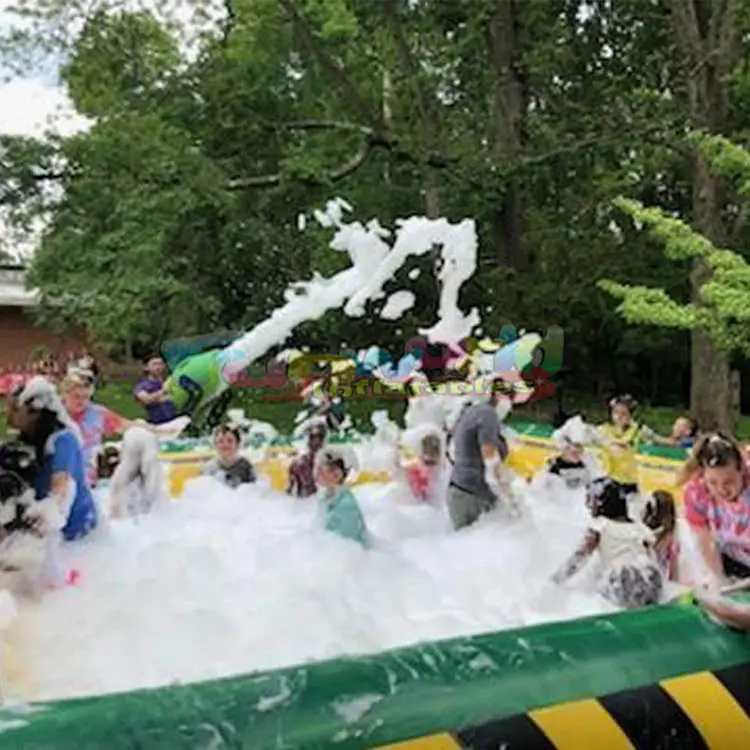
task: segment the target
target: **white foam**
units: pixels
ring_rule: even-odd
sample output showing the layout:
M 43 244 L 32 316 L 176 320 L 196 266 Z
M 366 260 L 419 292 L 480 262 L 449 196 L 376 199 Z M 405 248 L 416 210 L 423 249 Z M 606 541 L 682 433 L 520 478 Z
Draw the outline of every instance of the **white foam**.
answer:
M 4 589 L 0 591 L 0 633 L 8 629 L 15 620 L 18 615 L 17 603 L 11 593 Z
M 387 320 L 394 320 L 400 318 L 403 314 L 414 306 L 416 299 L 415 295 L 411 292 L 406 290 L 401 290 L 393 294 L 389 297 L 387 302 L 380 314 L 381 318 Z
M 245 487 L 233 493 L 204 477 L 189 483 L 184 499 L 158 507 L 150 517 L 113 522 L 99 538 L 80 544 L 71 563 L 83 571 L 83 583 L 49 595 L 41 604 L 25 612 L 25 630 L 33 646 L 29 668 L 32 699 L 47 699 L 94 694 L 225 676 L 347 654 L 370 653 L 404 645 L 611 610 L 604 601 L 572 584 L 560 589 L 547 582 L 550 574 L 578 541 L 587 519 L 582 498 L 571 493 L 533 499 L 532 517 L 513 523 L 495 513 L 461 534 L 452 532 L 442 509 L 401 501 L 390 486 L 374 485 L 357 491 L 376 545 L 369 552 L 320 530 L 316 501 L 295 501 L 266 489 Z M 367 710 L 363 703 L 354 703 L 343 711 Z
M 326 279 L 316 273 L 311 280 L 294 283 L 285 293 L 286 304 L 276 309 L 269 317 L 224 350 L 222 357 L 222 373 L 228 382 L 273 347 L 284 342 L 299 324 L 318 319 L 329 310 L 342 309 L 348 317 L 363 317 L 368 302 L 384 297 L 383 287 L 411 256 L 419 256 L 439 249 L 443 261 L 438 276 L 441 288 L 437 323 L 422 332 L 434 341 L 453 342 L 466 338 L 480 321 L 476 308 L 466 315 L 458 307 L 458 297 L 461 287 L 476 270 L 477 241 L 474 221 L 466 220 L 454 225 L 444 219 L 435 220 L 419 217 L 398 221 L 395 239 L 389 246 L 390 233 L 374 219 L 364 226 L 359 222 L 344 223 L 344 212 L 351 211 L 351 206 L 342 199 L 338 198 L 327 203 L 325 211 L 314 211 L 314 217 L 322 226 L 336 229 L 330 245 L 333 250 L 348 253 L 352 266 Z M 413 303 L 413 294 L 407 307 L 405 303 L 410 292 L 406 290 L 394 295 L 395 300 L 384 307 L 387 319 L 398 319 Z

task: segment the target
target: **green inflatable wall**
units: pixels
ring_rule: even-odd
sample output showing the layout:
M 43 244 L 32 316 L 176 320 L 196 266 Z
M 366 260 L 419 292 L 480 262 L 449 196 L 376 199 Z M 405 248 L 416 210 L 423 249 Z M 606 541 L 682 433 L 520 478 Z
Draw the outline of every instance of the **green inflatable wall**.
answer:
M 458 738 L 453 745 L 431 743 L 419 747 L 501 747 L 499 740 L 493 743 L 459 740 L 482 734 L 465 730 L 555 704 L 640 689 L 679 675 L 741 667 L 750 663 L 749 638 L 712 623 L 700 609 L 686 602 L 602 617 L 595 617 L 416 646 L 370 656 L 341 659 L 215 681 L 3 710 L 0 716 L 0 748 L 52 750 L 220 748 L 271 750 L 298 748 L 356 748 L 375 747 L 446 732 Z M 686 747 L 662 743 L 633 745 L 647 747 Z M 502 721 L 493 731 L 495 738 L 504 731 Z M 750 731 L 743 746 L 750 748 Z M 505 742 L 506 747 L 526 746 Z M 200 659 L 199 643 L 194 658 Z
M 246 748 L 250 750 L 290 750 L 294 748 L 369 748 L 404 743 L 403 748 L 459 748 L 520 750 L 528 748 L 592 747 L 592 741 L 625 748 L 750 748 L 750 639 L 716 624 L 692 604 L 680 603 L 604 617 L 594 617 L 415 646 L 370 656 L 346 658 L 208 682 L 30 706 L 6 707 L 0 711 L 0 749 L 76 750 L 111 749 Z M 552 427 L 513 419 L 512 426 L 524 439 L 549 440 Z M 685 460 L 686 450 L 643 445 L 639 452 L 665 459 Z M 665 692 L 665 681 L 686 676 L 688 698 Z M 178 441 L 166 451 L 195 450 L 199 442 Z M 615 728 L 606 735 L 607 725 L 592 707 L 604 712 Z M 560 707 L 564 719 L 546 720 L 544 715 Z M 290 437 L 273 440 L 272 445 L 290 445 Z M 691 690 L 705 706 L 690 705 Z M 575 711 L 588 698 L 587 712 Z M 701 678 L 713 678 L 708 690 Z
M 551 440 L 554 429 L 549 425 L 511 417 L 508 421 L 509 426 L 523 438 L 530 439 Z M 682 448 L 649 444 L 639 444 L 639 453 L 664 459 L 678 461 L 683 461 L 687 458 L 689 450 Z M 182 438 L 174 441 L 166 441 L 161 448 L 166 453 L 189 452 L 203 446 L 210 446 L 210 439 L 189 439 Z M 268 441 L 261 438 L 256 438 L 250 442 L 249 447 L 258 448 L 267 445 L 271 447 L 288 447 L 293 445 L 294 439 L 290 436 L 284 435 Z M 331 435 L 328 441 L 332 444 L 351 444 L 355 445 L 361 442 L 362 437 L 369 437 L 369 435 L 356 433 L 349 435 Z

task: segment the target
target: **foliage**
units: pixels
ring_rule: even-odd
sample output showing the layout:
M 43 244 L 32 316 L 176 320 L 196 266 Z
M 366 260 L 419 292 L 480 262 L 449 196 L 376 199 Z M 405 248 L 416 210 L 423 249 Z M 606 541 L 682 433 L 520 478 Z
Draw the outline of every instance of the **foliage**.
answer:
M 685 75 L 667 3 L 648 0 L 589 0 L 585 15 L 579 0 L 526 0 L 516 3 L 489 3 L 484 0 L 230 0 L 225 4 L 196 2 L 193 22 L 205 19 L 190 40 L 166 4 L 157 12 L 108 0 L 18 0 L 25 24 L 8 39 L 6 61 L 23 68 L 28 50 L 53 50 L 64 62 L 60 73 L 78 111 L 93 119 L 90 129 L 71 137 L 34 141 L 12 138 L 0 141 L 0 211 L 18 227 L 43 215 L 50 220 L 34 259 L 30 280 L 41 288 L 45 318 L 81 322 L 115 352 L 150 347 L 164 337 L 252 326 L 277 306 L 288 281 L 335 270 L 340 259 L 328 251 L 325 230 L 297 231 L 297 220 L 337 193 L 349 199 L 361 221 L 376 217 L 387 227 L 400 217 L 432 211 L 453 219 L 475 217 L 481 243 L 480 271 L 465 290 L 462 303 L 483 309 L 485 332 L 497 331 L 507 321 L 528 328 L 561 325 L 566 332 L 565 357 L 583 388 L 627 388 L 677 399 L 681 386 L 671 373 L 687 368 L 687 337 L 679 330 L 630 329 L 597 282 L 606 275 L 624 286 L 657 286 L 667 298 L 688 300 L 689 277 L 632 226 L 621 226 L 613 200 L 620 194 L 689 219 L 692 202 Z M 419 327 L 432 323 L 436 304 L 428 259 L 418 260 L 417 305 L 397 327 L 378 318 L 379 302 L 360 321 L 333 314 L 300 329 L 295 340 L 322 350 L 346 342 L 355 348 L 379 341 L 397 347 Z M 732 80 L 737 100 L 749 89 L 740 70 Z M 665 299 L 651 296 L 647 304 L 665 309 Z M 520 239 L 517 256 L 506 251 L 513 238 Z M 726 292 L 719 307 L 740 304 Z M 647 322 L 634 307 L 628 319 Z M 723 294 L 707 284 L 706 298 Z M 676 322 L 684 312 L 668 308 Z
M 639 224 L 646 227 L 662 241 L 666 257 L 677 262 L 701 260 L 710 271 L 701 285 L 698 300 L 682 303 L 672 298 L 663 289 L 620 284 L 609 280 L 600 281 L 600 287 L 621 301 L 618 310 L 628 322 L 689 330 L 699 328 L 705 330 L 722 349 L 731 354 L 738 351 L 745 355 L 750 354 L 750 313 L 747 303 L 750 292 L 750 265 L 739 253 L 719 248 L 684 222 L 657 208 L 645 208 L 637 201 L 621 198 L 616 201 L 617 206 Z M 707 156 L 716 170 L 738 183 L 740 195 L 747 196 L 750 183 L 750 153 L 723 137 L 698 134 L 691 139 Z

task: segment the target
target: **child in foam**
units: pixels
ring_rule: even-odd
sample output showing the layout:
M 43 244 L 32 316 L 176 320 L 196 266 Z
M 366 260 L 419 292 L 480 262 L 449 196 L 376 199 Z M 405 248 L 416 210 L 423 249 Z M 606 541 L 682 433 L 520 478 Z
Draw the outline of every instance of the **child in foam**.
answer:
M 299 498 L 307 498 L 315 495 L 318 489 L 315 478 L 315 463 L 317 455 L 324 445 L 327 437 L 327 428 L 325 422 L 317 421 L 307 427 L 308 449 L 306 453 L 294 459 L 288 469 L 288 476 L 287 493 Z
M 568 489 L 576 489 L 587 486 L 594 478 L 597 472 L 595 467 L 585 454 L 585 446 L 591 442 L 591 428 L 583 422 L 582 418 L 578 416 L 570 419 L 559 429 L 552 436 L 559 453 L 549 460 L 545 469 L 546 478 L 560 478 Z
M 659 602 L 663 587 L 663 575 L 656 561 L 654 547 L 656 539 L 654 533 L 643 524 L 628 517 L 626 494 L 621 485 L 607 477 L 593 481 L 587 492 L 587 501 L 592 517 L 586 536 L 578 549 L 553 577 L 555 583 L 562 583 L 581 570 L 592 554 L 599 550 L 603 571 L 599 581 L 600 592 L 617 606 L 627 608 L 639 607 Z
M 683 416 L 677 418 L 674 422 L 670 436 L 665 438 L 659 436 L 647 429 L 644 429 L 644 438 L 649 440 L 658 444 L 684 448 L 692 448 L 697 438 L 698 430 L 698 424 L 694 419 L 688 416 Z
M 72 542 L 85 537 L 97 527 L 99 520 L 96 506 L 87 481 L 80 433 L 68 414 L 53 385 L 41 375 L 29 380 L 25 385 L 12 393 L 8 406 L 8 424 L 19 431 L 19 439 L 34 450 L 38 471 L 35 478 L 34 489 L 35 500 L 26 511 L 26 515 L 40 534 L 47 538 L 45 568 L 42 577 L 45 585 L 53 587 L 62 585 L 65 580 L 59 557 L 59 541 Z
M 626 493 L 630 495 L 638 492 L 637 445 L 642 440 L 643 428 L 635 419 L 637 403 L 632 396 L 625 394 L 617 396 L 610 400 L 611 421 L 599 427 L 598 431 L 604 442 L 604 448 L 602 457 L 606 474 L 623 486 Z
M 397 473 L 401 474 L 406 481 L 412 496 L 419 502 L 437 503 L 443 484 L 442 480 L 444 467 L 443 457 L 445 453 L 443 441 L 438 433 L 430 431 L 423 434 L 419 441 L 419 449 L 416 456 L 404 463 L 398 460 Z
M 330 448 L 325 448 L 316 457 L 315 475 L 316 483 L 320 488 L 318 495 L 324 506 L 324 525 L 326 530 L 343 538 L 352 540 L 365 547 L 369 544 L 369 535 L 363 514 L 355 497 L 349 488 L 343 484 L 352 467 L 344 454 Z
M 254 468 L 250 462 L 240 454 L 242 443 L 242 434 L 238 428 L 227 424 L 219 426 L 214 433 L 214 444 L 217 454 L 217 458 L 208 462 L 203 470 L 204 474 L 215 478 L 227 486 L 234 489 L 243 484 L 247 484 L 256 482 L 256 476 Z
M 653 531 L 656 537 L 654 547 L 659 564 L 666 579 L 677 581 L 679 577 L 679 547 L 676 530 L 677 516 L 674 498 L 672 494 L 663 490 L 656 490 L 647 500 L 643 516 L 643 523 Z
M 707 568 L 713 585 L 723 585 L 729 577 L 750 578 L 750 477 L 739 446 L 729 437 L 720 433 L 705 435 L 695 446 L 691 457 L 685 465 L 682 478 L 685 482 L 683 495 L 686 520 L 696 539 L 701 559 Z
M 113 517 L 134 516 L 147 513 L 156 502 L 166 499 L 166 492 L 163 468 L 158 457 L 159 446 L 157 436 L 150 430 L 141 426 L 132 426 L 125 434 L 120 449 L 108 445 L 98 456 L 98 473 L 100 484 L 108 489 L 110 513 Z
M 35 486 L 37 501 L 30 512 L 50 527 L 58 528 L 66 541 L 71 541 L 85 536 L 96 527 L 98 519 L 95 504 L 88 486 L 80 433 L 68 414 L 53 385 L 42 376 L 33 378 L 22 388 L 13 393 L 9 402 L 8 419 L 10 426 L 17 429 L 21 440 L 35 449 L 39 471 Z

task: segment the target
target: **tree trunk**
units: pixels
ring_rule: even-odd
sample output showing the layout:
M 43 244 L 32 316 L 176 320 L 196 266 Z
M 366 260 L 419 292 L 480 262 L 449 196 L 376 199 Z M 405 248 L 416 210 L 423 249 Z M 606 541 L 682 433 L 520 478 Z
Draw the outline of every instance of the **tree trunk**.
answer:
M 691 413 L 700 426 L 701 430 L 711 430 L 720 429 L 732 433 L 733 427 L 732 405 L 734 400 L 733 390 L 730 386 L 730 371 L 726 356 L 717 351 L 713 342 L 708 335 L 700 331 L 693 331 L 691 341 L 691 366 L 692 374 L 690 395 Z
M 519 54 L 519 45 L 517 19 L 518 10 L 516 0 L 496 0 L 489 24 L 489 38 L 491 62 L 494 75 L 492 137 L 493 151 L 500 166 L 506 166 L 518 156 L 522 145 L 522 126 L 524 110 L 524 89 L 521 77 L 515 65 Z M 528 268 L 528 259 L 523 242 L 523 200 L 521 186 L 512 181 L 505 185 L 505 192 L 493 216 L 493 236 L 498 264 L 522 270 Z
M 718 348 L 708 334 L 697 329 L 691 333 L 691 411 L 703 430 L 733 430 L 733 411 L 734 395 L 731 386 L 731 374 L 729 356 Z M 709 164 L 701 154 L 696 154 L 694 161 L 693 192 L 694 228 L 720 247 L 725 239 L 724 227 L 721 213 L 725 194 L 724 186 L 711 174 Z M 702 303 L 701 287 L 711 278 L 711 271 L 701 259 L 694 263 L 691 279 L 693 302 Z
M 686 81 L 692 121 L 696 128 L 719 134 L 726 132 L 729 114 L 728 75 L 738 60 L 736 12 L 738 8 L 736 0 L 672 0 L 671 5 L 676 39 L 688 68 Z M 691 411 L 703 430 L 721 429 L 729 431 L 733 429 L 733 405 L 736 399 L 728 354 L 720 351 L 708 334 L 702 331 L 693 331 L 691 338 Z M 693 227 L 717 246 L 723 246 L 727 239 L 727 231 L 722 214 L 726 200 L 724 183 L 712 174 L 707 160 L 696 149 L 693 159 Z M 694 263 L 691 279 L 693 303 L 703 304 L 701 288 L 711 278 L 711 271 L 700 259 Z
M 390 72 L 386 67 L 383 71 L 382 102 L 382 116 L 383 122 L 386 132 L 391 133 L 393 120 L 391 103 L 393 96 L 393 87 Z M 391 180 L 389 161 L 385 159 L 383 170 L 383 179 L 386 184 L 390 186 Z
M 436 180 L 436 175 L 428 168 L 424 190 L 426 216 L 430 219 L 436 219 L 440 217 L 440 195 Z

